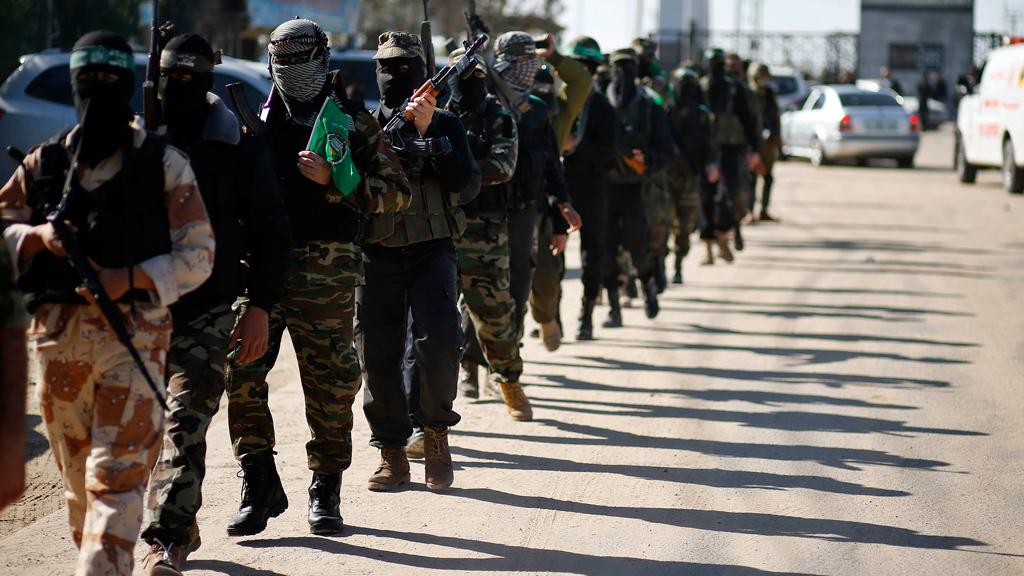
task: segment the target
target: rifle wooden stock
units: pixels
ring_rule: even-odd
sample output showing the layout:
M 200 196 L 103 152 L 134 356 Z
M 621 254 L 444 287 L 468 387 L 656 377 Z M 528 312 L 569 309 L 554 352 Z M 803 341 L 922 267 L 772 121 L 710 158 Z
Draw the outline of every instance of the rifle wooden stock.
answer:
M 623 162 L 631 169 L 639 175 L 644 176 L 646 172 L 646 165 L 632 156 L 623 155 L 622 158 Z

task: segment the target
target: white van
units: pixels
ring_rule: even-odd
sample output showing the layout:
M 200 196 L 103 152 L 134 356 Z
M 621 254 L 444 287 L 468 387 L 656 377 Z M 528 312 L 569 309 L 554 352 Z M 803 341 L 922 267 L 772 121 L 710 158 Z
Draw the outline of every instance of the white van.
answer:
M 997 168 L 1002 169 L 1004 189 L 1016 195 L 1024 192 L 1024 86 L 1024 43 L 999 48 L 990 53 L 980 73 L 981 80 L 972 93 L 964 96 L 960 102 L 956 133 L 955 159 L 958 176 L 961 182 L 974 183 L 978 169 Z

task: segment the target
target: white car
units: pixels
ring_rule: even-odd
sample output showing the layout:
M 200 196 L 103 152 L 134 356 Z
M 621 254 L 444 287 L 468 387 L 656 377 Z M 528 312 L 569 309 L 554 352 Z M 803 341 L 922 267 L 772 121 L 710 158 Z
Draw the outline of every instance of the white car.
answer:
M 863 164 L 870 158 L 892 158 L 903 168 L 911 167 L 920 142 L 920 120 L 914 115 L 908 114 L 901 105 L 896 94 L 890 91 L 880 92 L 864 90 L 851 85 L 823 85 L 814 87 L 802 108 L 785 112 L 781 118 L 784 155 L 808 157 L 815 166 L 826 164 L 835 159 L 845 158 L 854 159 Z
M 7 146 L 13 146 L 25 152 L 66 128 L 74 126 L 77 122 L 72 96 L 69 65 L 70 55 L 69 51 L 53 49 L 22 57 L 21 64 L 0 87 L 0 177 L 4 183 L 16 168 L 16 163 L 5 153 Z M 266 67 L 254 62 L 224 57 L 223 63 L 215 68 L 213 91 L 233 109 L 225 88 L 226 84 L 240 82 L 244 85 L 247 96 L 254 107 L 265 99 L 271 87 Z M 134 56 L 136 66 L 135 75 L 136 86 L 131 103 L 134 111 L 141 114 L 143 101 L 142 84 L 145 78 L 146 54 L 138 51 Z
M 797 102 L 803 101 L 807 96 L 809 92 L 809 87 L 801 74 L 792 68 L 774 67 L 770 69 L 772 73 L 771 85 L 775 93 L 779 106 L 779 110 L 784 111 Z
M 1004 190 L 1016 194 L 1024 192 L 1024 90 L 1024 45 L 1017 44 L 998 48 L 990 53 L 981 73 L 981 79 L 974 92 L 963 97 L 959 105 L 956 131 L 955 160 L 958 177 L 962 183 L 975 183 L 977 169 L 997 168 L 1002 170 Z

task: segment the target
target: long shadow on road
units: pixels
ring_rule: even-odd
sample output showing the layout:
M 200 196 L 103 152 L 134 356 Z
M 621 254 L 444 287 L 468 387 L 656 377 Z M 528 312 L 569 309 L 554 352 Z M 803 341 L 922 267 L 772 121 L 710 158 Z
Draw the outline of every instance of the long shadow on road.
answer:
M 961 347 L 980 347 L 978 343 L 944 341 L 916 338 L 903 338 L 888 336 L 843 333 L 839 334 L 820 333 L 776 332 L 766 332 L 744 331 L 694 324 L 687 324 L 688 328 L 676 328 L 661 326 L 648 326 L 645 330 L 712 335 L 749 337 L 754 336 L 770 337 L 774 338 L 778 337 L 843 342 L 870 342 L 938 346 Z
M 795 384 L 818 384 L 833 388 L 841 388 L 845 386 L 879 386 L 899 388 L 915 387 L 920 388 L 949 388 L 951 384 L 945 381 L 894 376 L 877 376 L 815 372 L 798 372 L 728 369 L 676 366 L 658 366 L 609 358 L 591 357 L 577 357 L 593 364 L 535 361 L 531 360 L 530 364 L 563 368 L 597 369 L 608 370 L 635 370 L 641 372 L 662 372 L 730 380 Z M 603 384 L 578 381 L 555 375 L 542 375 L 547 379 L 580 389 L 649 393 L 674 393 L 678 390 L 626 387 L 620 387 Z
M 284 547 L 305 548 L 334 554 L 364 556 L 384 563 L 428 570 L 449 571 L 455 573 L 475 571 L 546 573 L 597 574 L 638 574 L 714 576 L 816 576 L 803 573 L 767 571 L 745 566 L 664 561 L 633 557 L 587 555 L 567 550 L 554 550 L 526 547 L 427 533 L 402 532 L 365 527 L 345 526 L 346 535 L 370 536 L 379 539 L 393 539 L 435 547 L 440 546 L 486 556 L 471 558 L 446 556 L 434 552 L 428 555 L 355 545 L 341 540 L 310 536 L 273 539 L 256 539 L 239 542 L 240 546 L 252 548 L 269 548 Z
M 598 464 L 545 457 L 484 451 L 452 446 L 452 453 L 479 461 L 460 460 L 460 465 L 465 468 L 553 471 L 573 473 L 613 474 L 650 480 L 712 487 L 773 490 L 804 489 L 839 494 L 884 497 L 899 497 L 911 495 L 904 491 L 869 487 L 852 482 L 846 482 L 823 476 L 801 475 L 788 475 L 738 470 L 682 468 L 623 464 Z
M 789 286 L 747 285 L 716 284 L 699 282 L 695 283 L 687 282 L 686 286 L 690 288 L 720 291 L 788 292 L 803 293 L 845 295 L 857 294 L 862 295 L 897 296 L 951 299 L 964 299 L 964 295 L 960 294 L 869 288 L 832 288 Z
M 628 432 L 579 424 L 546 420 L 544 424 L 573 436 L 546 436 L 484 432 L 469 430 L 459 430 L 457 435 L 462 436 L 564 445 L 585 446 L 611 446 L 629 448 L 650 448 L 690 452 L 722 457 L 793 462 L 814 462 L 827 467 L 848 470 L 860 470 L 862 466 L 877 466 L 929 470 L 936 470 L 951 465 L 943 461 L 914 458 L 907 458 L 879 450 L 785 444 L 736 443 L 720 441 L 645 436 Z
M 790 411 L 759 412 L 732 411 L 647 404 L 631 404 L 608 402 L 569 400 L 547 400 L 538 398 L 534 405 L 554 410 L 597 415 L 700 420 L 704 421 L 737 423 L 744 427 L 779 430 L 793 432 L 819 432 L 859 434 L 878 433 L 905 436 L 913 434 L 932 434 L 962 436 L 988 436 L 982 432 L 907 426 L 906 422 L 863 417 L 832 414 Z M 597 409 L 589 406 L 604 406 L 608 409 Z M 562 403 L 573 404 L 569 406 L 557 405 Z

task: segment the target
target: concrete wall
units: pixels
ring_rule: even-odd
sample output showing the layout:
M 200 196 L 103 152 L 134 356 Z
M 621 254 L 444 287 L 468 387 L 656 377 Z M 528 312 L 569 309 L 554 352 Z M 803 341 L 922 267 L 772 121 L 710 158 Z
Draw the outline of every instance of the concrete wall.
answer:
M 663 65 L 668 69 L 674 68 L 680 61 L 694 57 L 690 52 L 688 37 L 692 21 L 698 34 L 694 48 L 699 59 L 699 53 L 703 50 L 706 34 L 709 28 L 709 0 L 660 0 L 659 7 L 659 16 L 658 35 L 661 41 L 659 57 Z M 682 36 L 683 46 L 678 42 Z
M 952 89 L 952 82 L 971 66 L 973 58 L 973 8 L 947 9 L 904 7 L 863 6 L 859 44 L 859 61 L 858 78 L 877 78 L 881 67 L 890 65 L 890 45 L 919 43 L 940 44 L 944 47 L 944 60 L 941 71 L 948 89 Z M 891 69 L 893 76 L 899 80 L 908 95 L 914 95 L 921 75 L 920 70 L 901 70 Z M 917 4 L 925 4 L 919 0 Z

